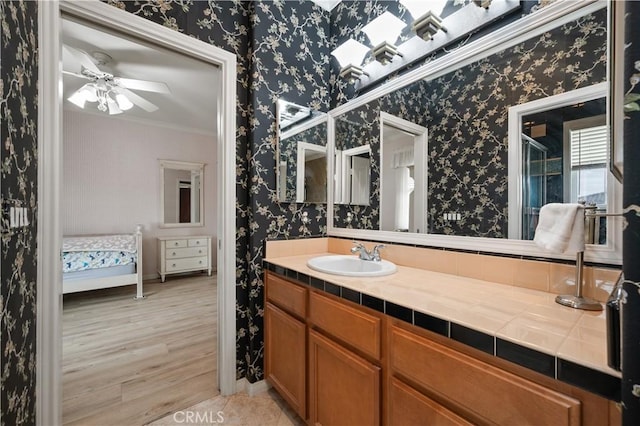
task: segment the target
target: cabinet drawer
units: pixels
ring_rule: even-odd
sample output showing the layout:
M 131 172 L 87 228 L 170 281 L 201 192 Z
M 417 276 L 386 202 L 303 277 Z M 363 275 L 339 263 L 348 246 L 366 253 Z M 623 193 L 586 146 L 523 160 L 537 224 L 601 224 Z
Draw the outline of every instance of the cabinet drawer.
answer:
M 391 327 L 389 342 L 390 366 L 393 374 L 401 374 L 419 385 L 449 401 L 464 407 L 484 421 L 502 425 L 521 424 L 579 425 L 581 420 L 581 403 L 577 400 L 495 367 L 454 350 L 397 327 Z
M 451 426 L 462 425 L 471 426 L 472 424 L 404 383 L 395 378 L 391 378 L 389 383 L 388 402 L 388 408 L 387 412 L 388 418 L 387 425 L 392 426 L 414 425 Z
M 185 248 L 167 248 L 166 253 L 166 259 L 174 259 L 192 257 L 199 257 L 207 255 L 207 251 L 206 247 L 189 247 Z
M 175 240 L 166 240 L 165 244 L 167 248 L 187 247 L 187 240 L 185 239 L 177 239 Z
M 188 242 L 188 247 L 207 247 L 208 239 L 204 238 L 202 239 L 189 239 Z
M 310 296 L 309 319 L 312 324 L 339 339 L 349 344 L 363 353 L 379 361 L 381 352 L 381 319 L 373 316 L 316 293 L 312 292 Z
M 168 260 L 166 266 L 166 272 L 172 272 L 184 270 L 190 270 L 205 269 L 208 267 L 207 256 L 202 256 L 204 257 L 199 257 Z
M 307 289 L 292 283 L 272 274 L 267 273 L 266 296 L 267 300 L 278 306 L 288 312 L 304 319 L 306 315 L 306 297 Z

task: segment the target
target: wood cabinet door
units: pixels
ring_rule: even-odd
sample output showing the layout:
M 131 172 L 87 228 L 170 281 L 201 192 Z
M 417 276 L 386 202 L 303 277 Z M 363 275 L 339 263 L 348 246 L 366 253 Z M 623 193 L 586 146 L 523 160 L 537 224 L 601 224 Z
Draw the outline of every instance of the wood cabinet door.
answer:
M 351 352 L 329 339 L 310 329 L 309 334 L 309 400 L 310 424 L 327 426 L 336 425 L 380 425 L 380 368 Z
M 279 393 L 303 419 L 306 418 L 306 325 L 270 303 L 266 303 L 264 320 L 265 332 L 265 377 Z
M 387 402 L 387 425 L 392 426 L 424 425 L 435 426 L 456 426 L 461 425 L 470 426 L 472 424 L 421 393 L 395 378 L 391 378 L 388 385 Z

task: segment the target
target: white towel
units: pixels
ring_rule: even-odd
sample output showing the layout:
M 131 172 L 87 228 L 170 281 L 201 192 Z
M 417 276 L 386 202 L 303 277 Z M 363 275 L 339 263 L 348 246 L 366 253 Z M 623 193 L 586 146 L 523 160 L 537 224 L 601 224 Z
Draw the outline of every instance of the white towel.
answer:
M 539 219 L 535 232 L 534 241 L 537 245 L 546 250 L 558 253 L 568 252 L 572 253 L 584 251 L 585 247 L 584 230 L 584 207 L 580 204 L 573 204 L 552 203 L 544 205 L 540 210 Z

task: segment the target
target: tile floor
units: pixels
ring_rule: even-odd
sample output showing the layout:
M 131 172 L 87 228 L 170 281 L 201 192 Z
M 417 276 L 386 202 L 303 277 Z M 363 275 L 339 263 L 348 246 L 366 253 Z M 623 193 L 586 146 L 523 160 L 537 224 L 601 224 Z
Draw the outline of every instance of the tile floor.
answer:
M 301 426 L 305 424 L 303 420 L 292 411 L 283 400 L 273 389 L 251 396 L 244 393 L 239 393 L 228 397 L 224 396 L 218 396 L 195 405 L 187 409 L 175 412 L 153 422 L 148 426 L 159 426 L 196 425 L 200 426 L 209 425 L 273 426 Z

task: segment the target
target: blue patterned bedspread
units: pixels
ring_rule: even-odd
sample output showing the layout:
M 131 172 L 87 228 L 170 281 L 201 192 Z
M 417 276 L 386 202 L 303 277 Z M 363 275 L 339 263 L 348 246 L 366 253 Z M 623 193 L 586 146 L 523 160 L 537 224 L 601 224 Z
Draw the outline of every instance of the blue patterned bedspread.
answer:
M 130 234 L 123 235 L 98 235 L 88 236 L 66 237 L 63 240 L 63 273 L 116 266 L 123 266 L 136 262 L 137 255 L 136 250 L 136 237 Z
M 136 262 L 136 254 L 122 251 L 103 251 L 83 252 L 79 251 L 75 252 L 63 252 L 63 273 L 70 272 L 81 271 L 90 269 L 103 268 L 115 266 L 122 266 Z

